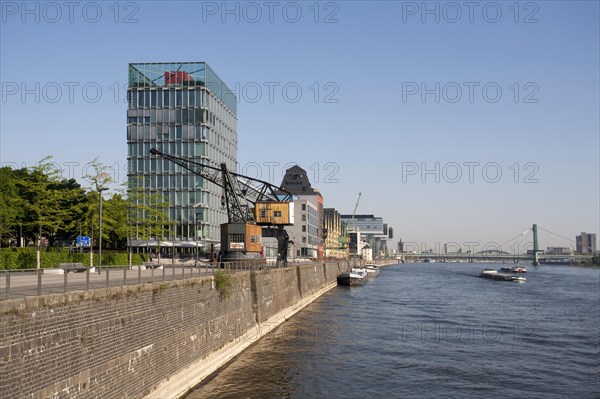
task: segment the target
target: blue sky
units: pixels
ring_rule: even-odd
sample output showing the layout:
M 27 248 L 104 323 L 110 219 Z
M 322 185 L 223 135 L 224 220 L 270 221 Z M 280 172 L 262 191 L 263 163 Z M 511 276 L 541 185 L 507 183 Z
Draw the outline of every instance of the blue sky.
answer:
M 69 174 L 79 177 L 94 157 L 118 170 L 116 178 L 124 179 L 126 163 L 126 90 L 128 62 L 179 61 L 206 61 L 238 95 L 239 170 L 269 179 L 280 184 L 285 164 L 299 163 L 324 195 L 325 205 L 349 214 L 359 192 L 363 192 L 358 212 L 379 214 L 395 229 L 395 238 L 434 247 L 436 242 L 502 242 L 536 224 L 573 240 L 580 231 L 599 232 L 599 3 L 595 1 L 475 2 L 468 9 L 464 2 L 395 2 L 391 1 L 291 2 L 83 2 L 74 2 L 71 10 L 62 2 L 27 2 L 2 2 L 0 71 L 2 86 L 0 133 L 0 162 L 4 165 L 31 165 L 49 154 Z M 575 244 L 542 232 L 540 238 L 542 246 Z

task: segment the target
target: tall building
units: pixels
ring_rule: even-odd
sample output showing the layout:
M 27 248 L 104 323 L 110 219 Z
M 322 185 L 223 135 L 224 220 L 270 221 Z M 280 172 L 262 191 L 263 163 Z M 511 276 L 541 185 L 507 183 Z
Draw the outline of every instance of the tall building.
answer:
M 582 232 L 581 235 L 576 236 L 576 251 L 581 254 L 592 253 L 592 254 L 597 252 L 596 241 L 596 234 L 593 234 Z
M 175 62 L 171 63 L 129 63 L 127 126 L 128 160 L 128 176 L 131 188 L 142 188 L 147 195 L 160 193 L 169 205 L 168 213 L 173 225 L 167 239 L 169 244 L 179 247 L 203 246 L 220 241 L 220 224 L 227 222 L 227 214 L 221 203 L 222 189 L 214 184 L 201 178 L 165 159 L 150 155 L 150 149 L 155 148 L 167 154 L 217 167 L 224 162 L 230 170 L 235 171 L 237 166 L 237 99 L 227 86 L 205 62 Z M 131 240 L 132 246 L 142 245 L 147 242 L 134 235 Z
M 361 231 L 358 229 L 351 229 L 348 234 L 349 238 L 348 243 L 349 252 L 349 256 L 354 257 L 360 256 L 362 248 L 366 244 L 361 236 Z
M 368 243 L 372 250 L 374 257 L 383 256 L 387 256 L 388 254 L 387 242 L 388 238 L 388 225 L 383 222 L 383 218 L 375 216 L 371 214 L 362 214 L 360 215 L 341 215 L 341 219 L 343 223 L 347 223 L 349 227 L 359 229 L 364 240 Z
M 294 243 L 290 248 L 290 258 L 299 257 L 323 258 L 324 253 L 324 243 L 323 232 L 324 228 L 323 203 L 323 198 L 319 191 L 312 187 L 307 175 L 306 171 L 296 164 L 295 166 L 287 169 L 280 186 L 283 189 L 294 195 L 295 223 L 293 226 L 287 226 L 286 229 L 290 238 Z
M 345 258 L 348 254 L 343 242 L 340 242 L 344 233 L 344 230 L 339 212 L 334 208 L 324 208 L 324 229 L 323 234 L 325 238 L 325 246 L 324 244 L 325 257 L 341 258 Z
M 404 243 L 401 238 L 397 244 L 398 249 L 398 253 L 404 253 Z

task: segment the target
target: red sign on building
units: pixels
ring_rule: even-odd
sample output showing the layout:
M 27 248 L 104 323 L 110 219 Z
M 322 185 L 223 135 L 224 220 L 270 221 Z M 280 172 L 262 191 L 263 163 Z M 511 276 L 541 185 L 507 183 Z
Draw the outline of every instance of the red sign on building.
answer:
M 192 82 L 193 80 L 189 73 L 184 71 L 177 71 L 173 72 L 164 72 L 165 85 L 176 84 L 181 84 L 185 82 Z

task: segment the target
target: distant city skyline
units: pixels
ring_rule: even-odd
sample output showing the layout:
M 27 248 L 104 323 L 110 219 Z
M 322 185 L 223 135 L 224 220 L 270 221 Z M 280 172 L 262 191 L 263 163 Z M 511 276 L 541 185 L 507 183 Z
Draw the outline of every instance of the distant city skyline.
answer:
M 287 168 L 297 164 L 308 172 L 313 187 L 323 194 L 324 208 L 335 208 L 342 214 L 352 213 L 358 191 L 364 193 L 356 213 L 380 215 L 395 232 L 390 249 L 399 241 L 423 243 L 429 248 L 449 242 L 503 242 L 537 224 L 558 236 L 540 231 L 540 247 L 575 246 L 575 237 L 583 231 L 600 234 L 599 163 L 599 2 L 560 2 L 494 3 L 494 11 L 487 2 L 452 9 L 442 2 L 374 2 L 276 3 L 271 9 L 259 2 L 259 15 L 245 3 L 229 2 L 230 12 L 219 2 L 152 2 L 78 4 L 71 11 L 59 2 L 60 16 L 41 3 L 32 4 L 29 12 L 18 2 L 3 2 L 0 29 L 1 58 L 0 166 L 29 167 L 50 154 L 68 177 L 86 175 L 86 163 L 95 159 L 114 168 L 116 181 L 125 181 L 127 166 L 126 122 L 128 63 L 173 60 L 206 60 L 237 96 L 238 171 L 279 184 Z M 166 10 L 178 13 L 177 19 L 164 17 Z M 526 243 L 531 235 L 525 235 L 515 242 Z

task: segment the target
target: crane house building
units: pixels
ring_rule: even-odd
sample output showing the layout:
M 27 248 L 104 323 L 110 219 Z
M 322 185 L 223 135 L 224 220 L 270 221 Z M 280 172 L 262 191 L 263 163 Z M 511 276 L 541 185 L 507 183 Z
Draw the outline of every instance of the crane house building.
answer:
M 127 140 L 128 146 L 128 193 L 139 208 L 146 209 L 145 219 L 152 218 L 151 207 L 160 208 L 163 216 L 168 216 L 167 227 L 159 233 L 153 230 L 154 234 L 143 233 L 140 220 L 130 220 L 130 245 L 134 247 L 153 246 L 159 239 L 161 246 L 192 247 L 203 247 L 220 241 L 220 224 L 227 222 L 227 211 L 222 205 L 222 189 L 167 159 L 150 154 L 150 150 L 155 148 L 163 153 L 216 167 L 224 162 L 231 171 L 237 170 L 237 100 L 234 94 L 210 67 L 204 62 L 182 62 L 162 63 L 129 63 L 128 80 Z

